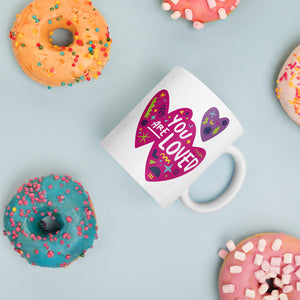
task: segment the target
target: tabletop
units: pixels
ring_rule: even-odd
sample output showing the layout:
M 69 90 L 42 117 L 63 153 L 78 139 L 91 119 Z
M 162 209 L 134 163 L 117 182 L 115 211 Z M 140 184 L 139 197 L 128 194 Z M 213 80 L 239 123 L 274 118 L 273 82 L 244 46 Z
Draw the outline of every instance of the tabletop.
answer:
M 8 35 L 17 14 L 29 4 L 30 0 L 0 1 L 0 62 L 1 70 L 0 149 L 1 157 L 0 204 L 1 214 L 18 186 L 32 177 L 46 175 L 50 173 L 67 174 L 80 181 L 89 192 L 93 201 L 99 225 L 99 238 L 86 256 L 65 269 L 50 269 L 31 266 L 14 252 L 7 238 L 0 236 L 0 300 L 24 299 L 33 300 L 44 299 L 83 300 L 88 299 L 127 300 L 170 299 L 175 300 L 218 299 L 217 279 L 221 264 L 216 252 L 230 239 L 236 242 L 250 235 L 261 232 L 283 232 L 300 238 L 298 209 L 300 209 L 299 192 L 299 167 L 300 129 L 283 111 L 275 95 L 276 79 L 283 63 L 290 53 L 300 42 L 299 0 L 281 1 L 242 0 L 237 9 L 225 20 L 207 24 L 203 30 L 197 31 L 185 20 L 171 20 L 170 13 L 161 10 L 161 0 L 93 1 L 94 5 L 106 19 L 113 40 L 110 59 L 103 71 L 100 79 L 81 83 L 74 86 L 48 89 L 27 77 L 21 70 L 14 57 Z M 99 144 L 105 137 L 174 66 L 182 66 L 195 75 L 217 94 L 239 119 L 245 131 L 235 144 L 244 152 L 248 166 L 247 178 L 237 197 L 226 207 L 212 214 L 198 215 L 185 208 L 179 200 L 166 209 L 161 208 L 109 155 Z M 209 201 L 227 186 L 234 171 L 233 159 L 223 154 L 191 187 L 191 196 L 198 201 Z

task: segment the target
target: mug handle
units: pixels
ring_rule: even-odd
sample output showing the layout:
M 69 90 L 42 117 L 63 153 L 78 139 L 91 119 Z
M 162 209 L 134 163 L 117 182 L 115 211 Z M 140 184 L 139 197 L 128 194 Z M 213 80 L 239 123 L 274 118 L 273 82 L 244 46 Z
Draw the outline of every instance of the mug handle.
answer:
M 233 157 L 235 164 L 235 171 L 232 179 L 230 184 L 224 192 L 212 201 L 204 203 L 199 203 L 192 200 L 189 195 L 189 188 L 187 188 L 179 198 L 187 208 L 197 213 L 203 213 L 201 214 L 213 212 L 220 209 L 226 205 L 236 196 L 240 189 L 243 183 L 246 176 L 247 171 L 247 167 L 245 158 L 243 154 L 240 149 L 233 145 L 230 145 L 224 153 L 228 153 Z

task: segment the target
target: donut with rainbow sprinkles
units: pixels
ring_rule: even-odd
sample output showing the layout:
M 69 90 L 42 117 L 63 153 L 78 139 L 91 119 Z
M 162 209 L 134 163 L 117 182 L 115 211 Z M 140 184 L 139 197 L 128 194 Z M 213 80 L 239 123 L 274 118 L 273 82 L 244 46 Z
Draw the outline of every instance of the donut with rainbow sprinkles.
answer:
M 89 195 L 78 181 L 72 180 L 70 176 L 49 175 L 45 177 L 31 179 L 28 183 L 21 186 L 5 208 L 4 217 L 4 235 L 8 237 L 15 250 L 31 264 L 43 267 L 66 267 L 79 257 L 84 257 L 87 250 L 92 247 L 94 241 L 97 237 L 97 224 L 94 209 Z
M 45 85 L 50 88 L 56 86 L 71 86 L 75 83 L 94 78 L 98 79 L 103 68 L 109 59 L 111 40 L 106 22 L 102 16 L 92 4 L 89 0 L 36 0 L 31 3 L 19 14 L 10 32 L 10 37 L 12 41 L 12 46 L 14 54 L 23 71 L 31 78 L 37 82 Z M 73 41 L 69 45 L 59 46 L 53 43 L 53 33 L 58 29 L 68 30 L 73 37 Z
M 281 233 L 262 233 L 247 238 L 241 242 L 236 246 L 233 241 L 226 242 L 227 250 L 220 250 L 219 255 L 224 261 L 219 276 L 219 294 L 221 300 L 234 300 L 245 299 L 249 300 L 253 299 L 258 300 L 300 300 L 300 240 L 294 237 Z

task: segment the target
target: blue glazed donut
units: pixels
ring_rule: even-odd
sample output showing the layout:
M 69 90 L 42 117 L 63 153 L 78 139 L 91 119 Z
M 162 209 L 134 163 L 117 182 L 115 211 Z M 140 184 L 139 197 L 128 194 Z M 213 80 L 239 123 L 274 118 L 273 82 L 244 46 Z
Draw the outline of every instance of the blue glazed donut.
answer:
M 16 251 L 31 264 L 46 267 L 66 267 L 73 261 L 79 257 L 84 255 L 87 250 L 92 247 L 94 241 L 97 236 L 97 225 L 93 206 L 88 193 L 85 191 L 80 183 L 72 180 L 70 176 L 66 176 L 50 175 L 50 176 L 32 179 L 26 184 L 24 184 L 18 189 L 16 194 L 5 208 L 4 219 L 4 233 L 14 245 Z

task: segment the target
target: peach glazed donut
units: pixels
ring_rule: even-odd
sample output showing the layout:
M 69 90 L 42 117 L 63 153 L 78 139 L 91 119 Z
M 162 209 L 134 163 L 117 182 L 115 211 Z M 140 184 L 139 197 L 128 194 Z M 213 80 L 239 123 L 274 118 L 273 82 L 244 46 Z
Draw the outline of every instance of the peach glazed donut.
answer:
M 293 121 L 300 125 L 300 44 L 290 55 L 287 60 L 284 64 L 282 68 L 278 77 L 276 91 L 277 97 L 281 104 L 283 108 L 289 116 Z
M 226 19 L 228 15 L 237 7 L 241 0 L 163 0 L 162 6 L 163 10 L 172 10 L 171 19 L 177 19 L 181 17 L 185 19 L 193 22 L 193 27 L 197 29 L 202 29 L 205 23 L 221 19 L 222 20 Z
M 219 294 L 221 300 L 242 300 L 246 299 L 265 300 L 300 300 L 300 240 L 282 233 L 262 233 L 247 238 L 235 246 L 234 242 L 230 241 L 226 244 L 228 251 L 221 249 L 219 254 L 224 260 L 219 276 Z
M 30 4 L 18 15 L 10 34 L 13 51 L 18 63 L 26 74 L 34 80 L 49 87 L 71 85 L 74 83 L 93 78 L 97 79 L 101 74 L 102 70 L 109 58 L 111 40 L 106 22 L 102 16 L 92 5 L 91 1 L 85 0 L 35 0 Z M 51 37 L 56 29 L 64 29 L 69 31 L 73 36 L 73 40 L 70 45 L 60 46 L 54 44 Z
M 92 247 L 94 241 L 97 237 L 97 227 L 94 209 L 88 193 L 83 188 L 79 182 L 72 180 L 70 176 L 48 175 L 50 176 L 32 179 L 26 184 L 22 185 L 5 208 L 4 217 L 4 235 L 8 237 L 17 252 L 31 264 L 43 267 L 66 267 L 79 257 L 84 257 L 87 250 Z

